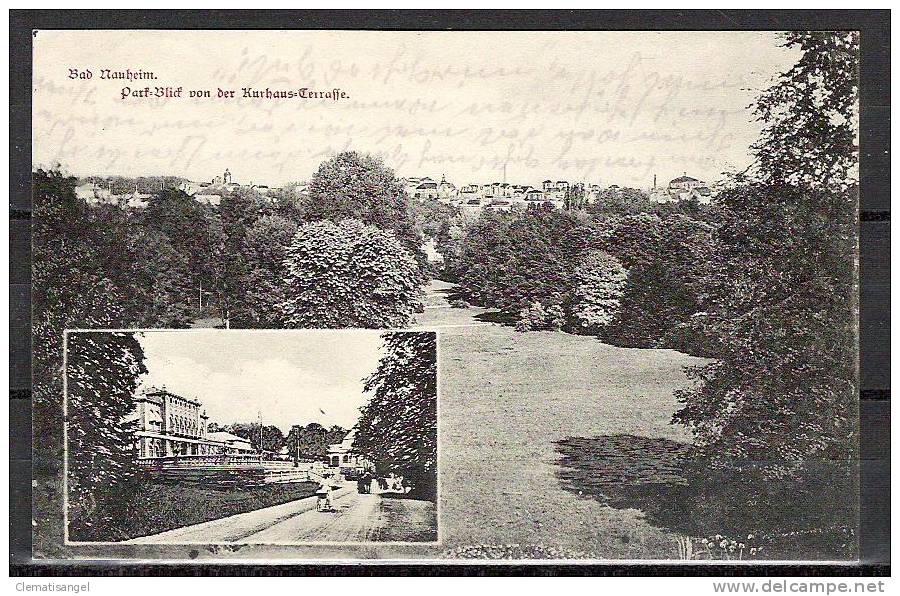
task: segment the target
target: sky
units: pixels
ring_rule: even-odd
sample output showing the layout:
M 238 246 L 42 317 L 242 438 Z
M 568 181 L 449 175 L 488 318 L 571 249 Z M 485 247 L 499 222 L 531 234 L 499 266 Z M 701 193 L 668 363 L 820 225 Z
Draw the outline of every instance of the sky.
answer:
M 38 31 L 34 48 L 33 159 L 35 166 L 61 165 L 74 175 L 176 175 L 203 182 L 229 168 L 237 182 L 276 185 L 307 180 L 326 157 L 346 149 L 375 153 L 401 176 L 445 176 L 456 185 L 502 181 L 505 166 L 507 182 L 538 185 L 544 178 L 649 187 L 655 174 L 661 183 L 684 173 L 712 182 L 724 171 L 749 164 L 748 148 L 760 131 L 747 108 L 757 94 L 797 60 L 797 54 L 782 47 L 775 32 L 494 32 L 286 31 L 59 31 Z M 244 88 L 259 90 L 306 89 L 344 91 L 345 99 L 243 99 Z M 181 98 L 122 98 L 123 86 L 138 90 L 148 86 L 183 90 Z M 101 69 L 128 69 L 154 72 L 155 80 L 101 80 Z M 187 97 L 191 90 L 209 90 L 209 99 Z M 218 98 L 219 91 L 236 93 L 234 98 Z M 77 78 L 91 70 L 91 79 Z
M 227 424 L 238 422 L 256 422 L 261 412 L 263 424 L 277 426 L 286 434 L 294 424 L 319 423 L 327 427 L 337 424 L 345 428 L 352 428 L 358 418 L 360 408 L 369 398 L 364 392 L 362 379 L 374 372 L 382 352 L 379 332 L 363 330 L 322 331 L 318 330 L 236 331 L 207 330 L 169 331 L 143 331 L 138 337 L 145 353 L 145 362 L 148 372 L 142 379 L 142 389 L 163 386 L 175 394 L 200 400 L 212 423 Z

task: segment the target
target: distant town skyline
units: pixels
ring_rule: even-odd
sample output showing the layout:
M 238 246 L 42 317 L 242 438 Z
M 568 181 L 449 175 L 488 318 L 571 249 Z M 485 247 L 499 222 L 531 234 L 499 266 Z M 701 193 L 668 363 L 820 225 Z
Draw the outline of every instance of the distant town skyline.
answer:
M 319 423 L 327 427 L 337 425 L 350 429 L 359 417 L 359 408 L 369 399 L 363 390 L 363 379 L 374 371 L 381 356 L 381 339 L 378 331 L 349 330 L 337 332 L 316 330 L 278 331 L 249 331 L 194 330 L 190 331 L 144 331 L 137 337 L 144 350 L 147 373 L 141 380 L 139 392 L 154 387 L 200 401 L 209 416 L 209 421 L 224 425 L 239 422 L 256 423 L 261 413 L 263 425 L 275 425 L 286 435 L 294 424 Z
M 336 152 L 350 149 L 379 155 L 400 177 L 445 174 L 454 184 L 501 182 L 504 163 L 509 183 L 536 185 L 546 178 L 649 188 L 654 174 L 663 182 L 686 173 L 713 182 L 727 169 L 743 169 L 749 162 L 749 147 L 760 130 L 746 106 L 798 57 L 781 46 L 775 32 L 498 32 L 243 31 L 240 45 L 226 31 L 53 31 L 37 32 L 34 57 L 33 160 L 35 167 L 61 166 L 76 176 L 176 175 L 202 182 L 230 167 L 238 182 L 278 186 L 309 179 L 320 163 Z M 346 91 L 346 99 L 263 99 L 241 96 L 243 89 L 305 89 Z M 133 81 L 70 78 L 70 70 L 126 69 L 152 72 L 156 79 Z M 123 87 L 182 88 L 184 97 L 123 98 Z M 212 91 L 208 100 L 185 97 L 193 89 Z M 235 92 L 234 98 L 217 98 L 218 90 Z

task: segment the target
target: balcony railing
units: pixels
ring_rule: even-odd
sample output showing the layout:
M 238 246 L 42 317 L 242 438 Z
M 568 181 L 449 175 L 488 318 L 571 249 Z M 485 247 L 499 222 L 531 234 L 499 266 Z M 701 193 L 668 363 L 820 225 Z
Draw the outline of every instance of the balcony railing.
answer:
M 138 466 L 151 468 L 156 467 L 192 467 L 225 466 L 245 467 L 254 465 L 274 468 L 283 467 L 293 467 L 293 462 L 273 459 L 271 454 L 247 453 L 238 453 L 234 454 L 179 455 L 157 457 L 143 457 L 135 458 L 135 462 Z

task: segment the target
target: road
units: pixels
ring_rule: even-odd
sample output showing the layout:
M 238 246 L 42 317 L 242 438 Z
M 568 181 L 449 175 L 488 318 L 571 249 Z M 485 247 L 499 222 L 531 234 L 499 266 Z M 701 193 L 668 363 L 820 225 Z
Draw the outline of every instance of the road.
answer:
M 435 503 L 394 497 L 396 495 L 358 494 L 354 483 L 334 491 L 333 496 L 333 512 L 319 512 L 315 510 L 315 496 L 279 505 L 130 540 L 134 544 L 234 543 L 239 544 L 285 544 L 315 542 L 326 543 L 436 541 Z
M 383 526 L 380 513 L 381 496 L 374 494 L 362 494 L 351 492 L 333 503 L 334 512 L 319 512 L 312 510 L 283 520 L 245 538 L 246 542 L 261 543 L 326 542 L 369 542 L 378 540 L 379 530 Z

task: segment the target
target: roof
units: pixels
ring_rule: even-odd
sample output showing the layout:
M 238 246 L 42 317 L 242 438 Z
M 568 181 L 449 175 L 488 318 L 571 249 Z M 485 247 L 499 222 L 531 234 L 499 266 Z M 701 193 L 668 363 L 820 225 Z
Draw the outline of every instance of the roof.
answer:
M 430 188 L 437 188 L 437 183 L 433 182 L 423 182 L 416 187 L 417 189 Z
M 686 176 L 681 176 L 674 179 L 670 181 L 670 184 L 688 182 L 699 182 L 699 180 L 695 178 L 691 177 L 684 175 Z
M 151 388 L 142 395 L 140 395 L 135 399 L 139 401 L 143 400 L 159 404 L 162 402 L 161 395 L 169 395 L 198 406 L 202 405 L 200 401 L 175 394 L 163 388 L 159 389 L 155 388 Z
M 244 442 L 250 444 L 251 442 L 250 440 L 233 434 L 228 432 L 222 431 L 216 432 L 211 432 L 207 434 L 206 438 L 211 440 L 223 442 Z
M 349 452 L 352 448 L 353 443 L 355 436 L 355 429 L 351 429 L 344 437 L 340 443 L 330 444 L 328 447 L 329 451 L 336 452 Z

